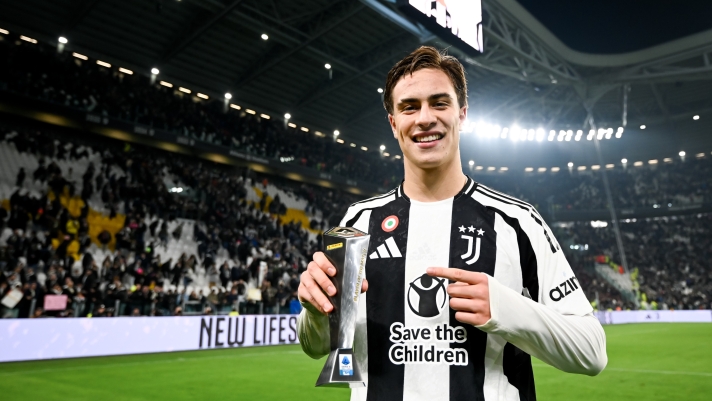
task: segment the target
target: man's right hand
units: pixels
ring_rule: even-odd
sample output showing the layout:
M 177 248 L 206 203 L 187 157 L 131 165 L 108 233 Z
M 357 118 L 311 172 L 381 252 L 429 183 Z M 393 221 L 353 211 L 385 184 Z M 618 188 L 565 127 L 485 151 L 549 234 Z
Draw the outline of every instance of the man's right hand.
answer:
M 329 277 L 333 277 L 336 273 L 336 269 L 326 257 L 323 252 L 316 252 L 313 256 L 313 261 L 309 263 L 307 270 L 302 273 L 298 290 L 298 297 L 300 302 L 307 302 L 320 312 L 326 314 L 332 311 L 333 307 L 325 293 L 332 297 L 336 294 L 336 290 Z M 368 282 L 364 279 L 362 285 L 362 292 L 366 291 L 368 287 Z

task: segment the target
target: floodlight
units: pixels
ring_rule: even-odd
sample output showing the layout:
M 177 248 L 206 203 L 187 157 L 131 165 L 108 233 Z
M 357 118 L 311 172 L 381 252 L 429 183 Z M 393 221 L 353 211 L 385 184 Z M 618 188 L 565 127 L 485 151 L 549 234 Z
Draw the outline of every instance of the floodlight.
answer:
M 63 44 L 67 44 L 68 42 L 67 38 L 63 37 L 59 37 L 58 40 L 59 43 Z
M 232 95 L 229 93 L 225 93 L 224 97 L 226 98 L 224 99 L 228 99 L 228 100 L 232 98 Z
M 151 72 L 154 75 L 158 75 L 160 73 L 159 69 L 155 68 L 153 68 L 152 67 Z

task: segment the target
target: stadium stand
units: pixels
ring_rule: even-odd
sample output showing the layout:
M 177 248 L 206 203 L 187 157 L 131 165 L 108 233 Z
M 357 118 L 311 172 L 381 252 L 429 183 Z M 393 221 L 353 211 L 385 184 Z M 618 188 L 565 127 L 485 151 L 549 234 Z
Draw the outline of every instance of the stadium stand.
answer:
M 709 309 L 712 305 L 709 295 L 712 291 L 712 274 L 706 266 L 711 257 L 712 243 L 712 234 L 710 230 L 712 215 L 708 214 L 637 219 L 628 223 L 621 224 L 621 231 L 624 236 L 624 246 L 629 265 L 632 269 L 631 278 L 638 282 L 642 308 L 663 309 Z M 577 244 L 586 244 L 593 255 L 617 255 L 612 227 L 592 227 L 590 223 L 576 222 L 567 229 Z M 593 283 L 588 295 L 593 296 L 592 292 L 602 290 L 599 294 L 602 309 L 626 308 L 631 305 L 607 290 L 600 287 L 600 283 Z M 589 260 L 585 261 L 576 257 L 576 270 L 588 270 L 595 265 L 598 269 L 606 265 Z M 616 271 L 612 269 L 607 270 L 617 275 Z M 595 279 L 602 280 L 600 275 Z
M 0 244 L 4 272 L 0 286 L 0 298 L 19 283 L 40 314 L 42 294 L 65 293 L 79 300 L 68 314 L 153 314 L 200 313 L 210 304 L 212 311 L 228 312 L 238 303 L 244 312 L 287 310 L 299 281 L 295 278 L 320 244 L 319 233 L 342 216 L 347 205 L 361 198 L 347 193 L 240 170 L 148 148 L 85 135 L 10 124 L 2 128 L 0 147 L 0 215 L 3 228 Z M 402 162 L 374 151 L 364 151 L 243 111 L 227 110 L 221 101 L 203 99 L 148 81 L 149 77 L 120 73 L 79 59 L 42 43 L 30 46 L 0 40 L 0 92 L 145 125 L 257 156 L 273 158 L 390 188 L 402 178 Z M 606 169 L 617 209 L 668 209 L 666 218 L 624 218 L 624 243 L 632 273 L 626 275 L 595 261 L 595 256 L 605 256 L 609 267 L 618 256 L 611 228 L 593 228 L 588 221 L 563 224 L 558 235 L 562 243 L 587 245 L 585 253 L 567 247 L 570 260 L 591 301 L 600 309 L 657 308 L 694 309 L 710 306 L 710 279 L 701 262 L 709 255 L 710 235 L 707 214 L 684 215 L 710 206 L 712 162 L 708 156 L 693 155 L 641 165 L 619 165 Z M 534 204 L 551 223 L 561 211 L 576 212 L 605 211 L 607 206 L 600 171 L 488 172 L 474 168 L 469 172 L 477 181 Z M 23 301 L 10 313 L 28 316 L 30 303 Z M 698 242 L 688 240 L 693 233 Z
M 56 49 L 42 44 L 31 47 L 0 41 L 0 88 L 12 93 L 61 105 L 152 127 L 258 156 L 285 160 L 321 171 L 336 173 L 344 177 L 369 181 L 388 188 L 402 177 L 402 162 L 381 157 L 378 151 L 365 152 L 315 135 L 276 121 L 232 109 L 227 114 L 222 102 L 207 100 L 155 83 L 151 85 L 148 77 L 112 71 L 93 63 L 85 62 L 66 53 L 57 54 Z
M 158 151 L 131 147 L 105 140 L 83 141 L 81 137 L 59 132 L 3 129 L 0 138 L 0 158 L 2 165 L 0 196 L 3 200 L 0 243 L 3 271 L 0 297 L 19 284 L 26 296 L 11 313 L 27 317 L 32 299 L 40 316 L 43 294 L 66 294 L 73 306 L 66 314 L 81 316 L 89 314 L 168 314 L 176 311 L 202 313 L 208 305 L 215 311 L 228 312 L 240 303 L 243 312 L 287 312 L 298 283 L 298 273 L 305 268 L 307 259 L 320 245 L 320 233 L 331 217 L 343 213 L 337 209 L 346 195 L 318 188 L 271 182 L 246 170 L 236 171 Z M 328 217 L 321 210 L 332 210 Z

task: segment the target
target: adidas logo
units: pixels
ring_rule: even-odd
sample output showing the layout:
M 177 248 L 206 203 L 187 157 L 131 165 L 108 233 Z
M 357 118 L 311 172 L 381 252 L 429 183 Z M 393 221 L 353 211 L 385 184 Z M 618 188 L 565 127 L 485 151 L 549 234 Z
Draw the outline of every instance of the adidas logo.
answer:
M 402 257 L 398 247 L 393 237 L 389 237 L 384 243 L 377 247 L 376 251 L 369 255 L 369 259 L 388 258 L 398 258 Z

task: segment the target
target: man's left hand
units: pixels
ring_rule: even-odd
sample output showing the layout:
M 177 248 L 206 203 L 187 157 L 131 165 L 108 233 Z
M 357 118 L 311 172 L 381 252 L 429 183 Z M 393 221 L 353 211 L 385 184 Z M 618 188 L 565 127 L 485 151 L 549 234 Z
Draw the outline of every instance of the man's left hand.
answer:
M 455 282 L 448 285 L 447 290 L 450 297 L 450 307 L 456 311 L 455 318 L 460 322 L 478 326 L 486 323 L 491 319 L 489 288 L 488 283 L 488 277 L 485 273 L 473 272 L 454 268 L 430 267 L 425 272 L 431 276 L 445 278 Z

